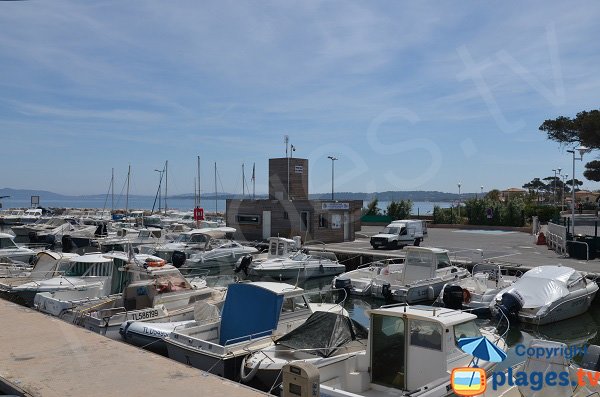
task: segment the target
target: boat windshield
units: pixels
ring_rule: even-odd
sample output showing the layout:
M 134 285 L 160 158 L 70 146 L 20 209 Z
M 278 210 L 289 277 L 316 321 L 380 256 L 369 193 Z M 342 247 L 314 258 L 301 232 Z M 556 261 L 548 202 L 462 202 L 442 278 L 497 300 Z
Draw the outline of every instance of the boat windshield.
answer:
M 302 261 L 307 259 L 308 257 L 308 255 L 301 251 L 298 251 L 289 258 L 296 261 Z
M 18 247 L 11 238 L 7 237 L 3 237 L 5 238 L 0 238 L 0 249 L 14 249 L 18 248 Z
M 175 242 L 180 243 L 182 243 L 189 242 L 191 238 L 191 235 L 189 234 L 180 234 L 175 240 Z
M 400 229 L 396 227 L 386 227 L 382 232 L 382 234 L 399 234 Z
M 473 320 L 467 322 L 454 325 L 454 331 L 455 341 L 458 346 L 459 339 L 463 338 L 480 337 L 481 333 L 479 329 Z

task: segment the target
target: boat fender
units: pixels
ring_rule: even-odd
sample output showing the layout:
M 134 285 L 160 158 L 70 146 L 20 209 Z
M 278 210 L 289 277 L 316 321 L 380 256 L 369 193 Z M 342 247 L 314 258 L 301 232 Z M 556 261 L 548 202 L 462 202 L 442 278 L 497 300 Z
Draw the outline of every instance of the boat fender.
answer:
M 161 267 L 165 265 L 165 260 L 161 260 L 163 259 L 157 261 L 155 260 L 147 259 L 146 262 L 145 262 L 148 267 Z
M 469 290 L 465 289 L 462 290 L 463 299 L 463 303 L 467 304 L 471 302 L 471 294 Z
M 435 291 L 433 287 L 433 286 L 430 285 L 427 290 L 427 295 L 428 299 L 432 301 L 433 300 L 435 299 Z
M 248 356 L 245 356 L 241 364 L 240 371 L 240 378 L 242 382 L 247 383 L 251 381 L 254 377 L 258 370 L 264 358 L 260 360 L 259 361 L 250 371 L 248 374 L 245 374 L 246 361 Z

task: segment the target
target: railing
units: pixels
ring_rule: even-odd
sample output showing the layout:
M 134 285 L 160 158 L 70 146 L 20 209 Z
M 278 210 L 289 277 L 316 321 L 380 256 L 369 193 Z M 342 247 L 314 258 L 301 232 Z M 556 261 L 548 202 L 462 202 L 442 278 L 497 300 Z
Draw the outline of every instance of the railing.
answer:
M 552 249 L 558 253 L 562 255 L 566 255 L 567 249 L 566 251 L 567 232 L 566 227 L 549 222 L 548 225 L 547 235 L 546 238 L 548 247 Z

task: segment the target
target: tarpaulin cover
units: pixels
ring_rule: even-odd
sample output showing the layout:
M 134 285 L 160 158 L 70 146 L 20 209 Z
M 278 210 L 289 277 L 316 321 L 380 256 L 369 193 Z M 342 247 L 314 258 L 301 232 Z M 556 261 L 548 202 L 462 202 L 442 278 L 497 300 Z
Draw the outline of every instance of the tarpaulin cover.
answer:
M 307 349 L 313 351 L 322 357 L 327 357 L 334 353 L 338 348 L 353 340 L 362 339 L 366 339 L 368 335 L 368 330 L 360 324 L 346 316 L 337 313 L 320 311 L 314 313 L 307 319 L 305 323 L 278 339 L 276 343 L 292 349 Z
M 277 326 L 283 302 L 283 295 L 251 283 L 241 283 L 239 284 L 231 284 L 228 289 L 222 313 L 220 332 L 220 345 L 232 344 L 260 336 L 270 335 Z
M 534 308 L 544 306 L 552 302 L 562 298 L 569 294 L 568 285 L 582 278 L 581 274 L 573 269 L 568 267 L 552 266 L 544 266 L 534 268 L 528 271 L 509 288 L 502 292 L 509 292 L 515 290 L 524 298 L 524 308 Z

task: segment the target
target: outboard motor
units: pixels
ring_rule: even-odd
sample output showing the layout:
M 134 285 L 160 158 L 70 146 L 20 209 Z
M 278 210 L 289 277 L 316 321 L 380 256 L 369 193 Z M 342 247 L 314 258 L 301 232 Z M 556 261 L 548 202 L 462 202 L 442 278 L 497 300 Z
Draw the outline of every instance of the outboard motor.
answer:
M 518 320 L 518 312 L 523 308 L 524 301 L 520 294 L 514 290 L 509 290 L 503 294 L 501 298 L 501 302 L 498 306 L 498 309 L 506 315 L 510 321 Z
M 334 283 L 334 287 L 336 288 L 343 289 L 350 289 L 352 285 L 352 282 L 350 278 L 346 279 L 336 278 Z
M 393 300 L 393 296 L 391 290 L 391 285 L 388 283 L 386 283 L 382 285 L 382 295 L 386 300 L 387 301 L 391 301 Z
M 463 300 L 463 290 L 460 286 L 456 285 L 447 285 L 444 289 L 442 298 L 444 305 L 444 307 L 455 310 L 461 310 L 463 307 L 464 298 Z
M 30 243 L 36 243 L 38 242 L 37 233 L 34 231 L 30 231 L 28 234 L 28 238 Z
M 102 223 L 98 225 L 95 231 L 94 236 L 97 237 L 107 236 L 108 235 L 107 231 L 107 227 L 106 224 Z
M 600 346 L 590 344 L 587 347 L 587 349 L 582 359 L 581 366 L 582 368 L 593 371 L 600 372 Z
M 62 252 L 65 253 L 69 253 L 73 250 L 74 246 L 73 242 L 70 235 L 63 235 L 61 239 L 62 247 Z
M 252 262 L 253 258 L 252 256 L 248 254 L 242 257 L 239 263 L 235 268 L 234 271 L 236 273 L 240 273 L 238 272 L 243 271 L 246 276 L 248 275 L 248 271 L 249 267 Z
M 185 252 L 181 251 L 174 251 L 171 258 L 171 261 L 174 267 L 178 268 L 182 266 L 185 262 L 187 258 Z

